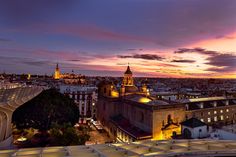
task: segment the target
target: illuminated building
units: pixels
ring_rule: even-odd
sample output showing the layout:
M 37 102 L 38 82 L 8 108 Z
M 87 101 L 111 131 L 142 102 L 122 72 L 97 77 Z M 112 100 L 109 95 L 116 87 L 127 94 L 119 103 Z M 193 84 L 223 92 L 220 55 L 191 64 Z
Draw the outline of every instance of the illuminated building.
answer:
M 74 84 L 72 85 L 79 84 L 85 84 L 86 82 L 85 76 L 79 74 L 75 74 L 72 70 L 72 73 L 67 73 L 61 74 L 61 80 L 62 78 L 65 84 Z
M 75 74 L 73 70 L 72 71 L 71 73 L 60 73 L 60 70 L 58 65 L 57 63 L 56 68 L 54 74 L 54 79 L 58 80 L 59 78 L 62 81 L 66 84 L 85 84 L 86 82 L 85 76 L 80 74 Z
M 134 86 L 134 83 L 132 75 L 132 70 L 131 72 L 130 67 L 128 64 L 126 72 L 124 74 L 123 81 L 123 85 L 126 86 Z
M 31 78 L 31 74 L 28 74 L 27 76 L 27 80 L 30 80 Z
M 203 98 L 198 95 L 190 96 L 179 96 L 177 94 L 175 99 L 168 95 L 167 98 L 159 98 L 156 96 L 150 96 L 144 83 L 140 90 L 134 85 L 132 73 L 129 66 L 128 66 L 123 79 L 121 87 L 117 86 L 112 82 L 101 82 L 99 88 L 98 115 L 98 119 L 111 136 L 115 136 L 118 141 L 130 142 L 133 141 L 147 139 L 169 139 L 181 134 L 181 127 L 180 123 L 191 118 L 196 118 L 209 125 L 213 125 L 231 124 L 236 122 L 236 98 L 230 97 L 209 97 Z
M 179 103 L 183 104 L 186 110 L 185 113 L 185 118 L 188 119 L 194 117 L 200 120 L 209 125 L 218 125 L 222 126 L 223 125 L 232 124 L 236 123 L 236 98 L 232 97 L 227 97 L 221 96 L 223 97 L 214 97 L 200 98 L 190 99 L 180 100 Z
M 179 122 L 183 121 L 184 119 L 185 108 L 181 105 L 175 104 L 171 104 L 167 101 L 158 100 L 155 98 L 150 96 L 147 88 L 145 84 L 143 84 L 140 90 L 134 85 L 132 73 L 129 66 L 128 66 L 123 79 L 120 89 L 111 82 L 102 82 L 99 86 L 99 91 L 98 112 L 98 120 L 105 126 L 104 128 L 111 134 L 109 135 L 115 136 L 118 141 L 130 142 L 138 140 L 149 139 L 169 139 L 173 136 L 180 134 L 181 130 Z
M 60 70 L 58 65 L 57 63 L 56 68 L 54 74 L 54 79 L 60 79 Z

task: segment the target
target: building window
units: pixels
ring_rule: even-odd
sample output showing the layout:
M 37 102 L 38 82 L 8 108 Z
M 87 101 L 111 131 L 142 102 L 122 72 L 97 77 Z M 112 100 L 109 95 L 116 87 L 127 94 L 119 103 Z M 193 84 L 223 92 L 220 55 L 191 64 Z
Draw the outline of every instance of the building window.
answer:
M 214 114 L 217 114 L 217 111 L 214 111 Z
M 220 117 L 220 120 L 224 120 L 224 118 L 222 114 Z
M 215 116 L 214 119 L 215 123 L 217 120 L 217 116 Z
M 229 112 L 229 109 L 226 109 L 226 112 Z
M 208 115 L 212 114 L 210 113 L 212 112 L 208 112 Z
M 223 113 L 223 110 L 220 110 L 220 113 Z
M 204 119 L 199 119 L 203 122 L 204 122 Z
M 212 122 L 211 121 L 211 118 L 207 118 L 208 123 Z

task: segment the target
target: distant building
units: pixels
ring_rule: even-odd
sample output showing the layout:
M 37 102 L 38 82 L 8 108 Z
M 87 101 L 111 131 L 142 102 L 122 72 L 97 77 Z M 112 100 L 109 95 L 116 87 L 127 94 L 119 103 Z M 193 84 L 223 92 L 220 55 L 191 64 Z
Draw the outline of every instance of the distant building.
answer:
M 212 126 L 218 125 L 220 126 L 230 124 L 234 124 L 236 121 L 236 98 L 230 97 L 226 97 L 223 96 L 219 97 L 214 97 L 198 98 L 181 100 L 178 102 L 185 106 L 185 118 L 188 119 L 192 118 L 192 117 L 196 118 L 209 125 L 214 125 Z
M 61 78 L 60 74 L 60 70 L 58 65 L 57 63 L 56 68 L 54 74 L 54 79 L 60 79 Z
M 86 82 L 85 76 L 80 74 L 75 74 L 73 70 L 72 71 L 71 73 L 60 73 L 59 65 L 57 63 L 56 68 L 54 74 L 54 78 L 55 80 L 59 80 L 60 79 L 63 83 L 68 84 L 85 84 Z

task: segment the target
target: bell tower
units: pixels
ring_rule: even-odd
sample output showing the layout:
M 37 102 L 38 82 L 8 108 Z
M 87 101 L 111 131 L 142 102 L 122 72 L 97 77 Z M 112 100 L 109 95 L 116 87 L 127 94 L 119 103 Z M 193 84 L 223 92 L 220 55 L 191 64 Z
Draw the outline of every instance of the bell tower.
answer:
M 60 79 L 60 70 L 58 64 L 59 63 L 57 63 L 54 75 L 54 79 Z
M 134 86 L 134 83 L 132 75 L 132 70 L 131 72 L 130 68 L 129 64 L 128 64 L 126 72 L 124 73 L 123 84 L 125 86 Z

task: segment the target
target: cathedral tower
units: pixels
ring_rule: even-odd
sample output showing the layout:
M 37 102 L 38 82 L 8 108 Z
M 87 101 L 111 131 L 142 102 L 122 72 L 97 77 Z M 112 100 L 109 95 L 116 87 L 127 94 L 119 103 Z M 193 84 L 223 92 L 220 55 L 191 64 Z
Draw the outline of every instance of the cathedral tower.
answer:
M 57 63 L 54 75 L 54 79 L 60 79 L 60 70 L 58 64 L 59 63 Z
M 124 72 L 123 85 L 126 86 L 134 86 L 134 83 L 131 70 L 130 69 L 129 64 L 125 73 Z

